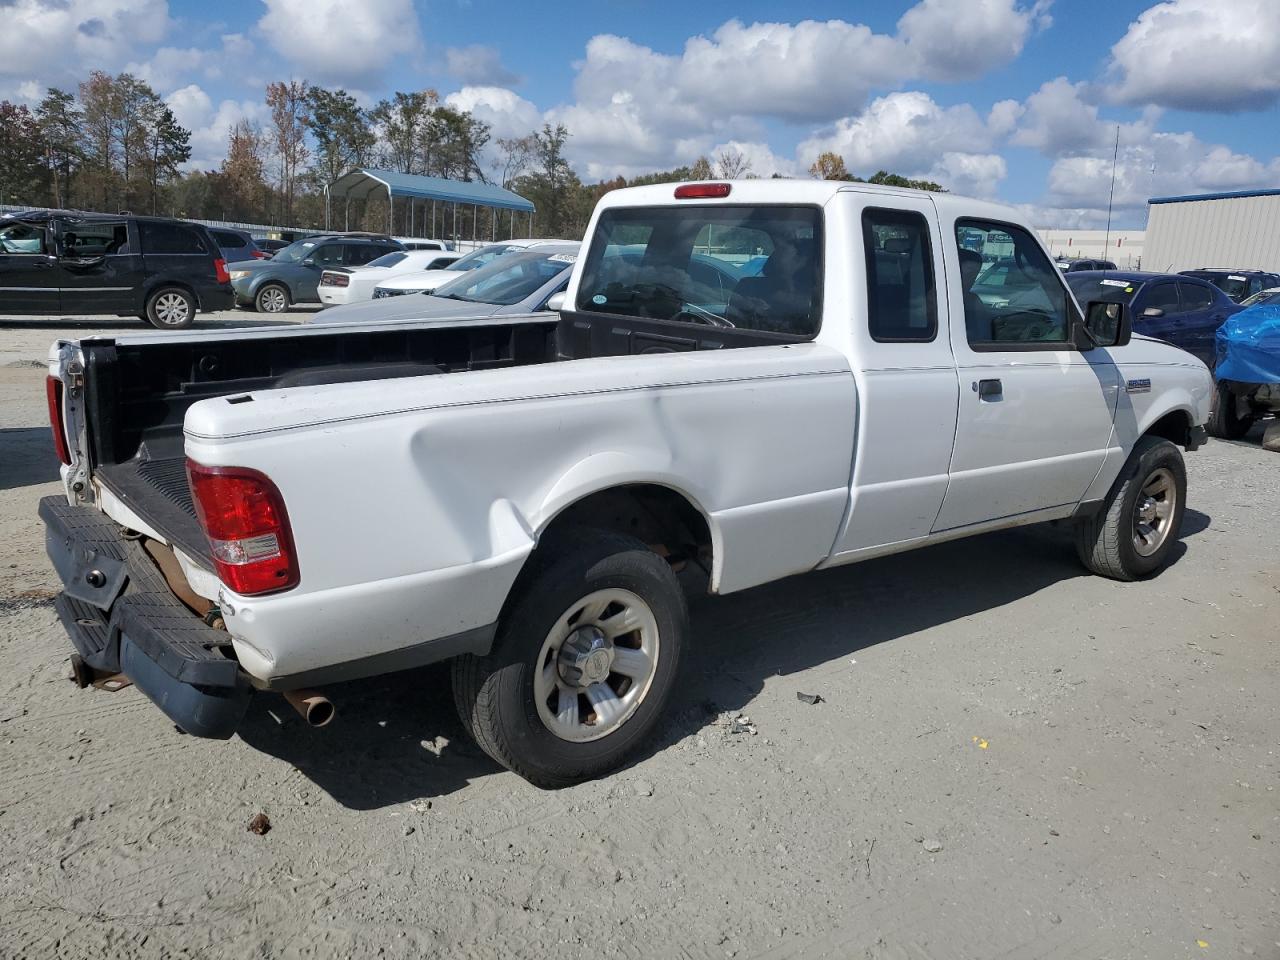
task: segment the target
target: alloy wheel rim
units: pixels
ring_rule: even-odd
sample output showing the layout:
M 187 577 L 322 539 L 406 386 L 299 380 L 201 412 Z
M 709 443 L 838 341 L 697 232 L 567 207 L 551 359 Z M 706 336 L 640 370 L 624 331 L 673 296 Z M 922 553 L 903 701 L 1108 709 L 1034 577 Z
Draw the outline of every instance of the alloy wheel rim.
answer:
M 538 714 L 545 727 L 558 738 L 572 742 L 587 742 L 600 739 L 616 731 L 637 711 L 651 689 L 660 653 L 660 639 L 656 618 L 647 603 L 630 591 L 616 587 L 592 592 L 576 601 L 559 617 L 548 634 L 536 659 L 533 685 Z
M 1145 557 L 1151 556 L 1161 549 L 1170 536 L 1174 514 L 1177 504 L 1177 488 L 1173 475 L 1167 468 L 1162 467 L 1153 471 L 1144 482 L 1135 505 L 1133 519 L 1133 545 L 1138 554 Z
M 262 305 L 265 311 L 273 313 L 282 311 L 285 307 L 285 298 L 283 292 L 277 289 L 273 288 L 265 291 L 262 297 Z
M 156 301 L 156 316 L 163 325 L 175 325 L 183 323 L 188 319 L 188 306 L 185 298 L 178 294 L 162 294 Z

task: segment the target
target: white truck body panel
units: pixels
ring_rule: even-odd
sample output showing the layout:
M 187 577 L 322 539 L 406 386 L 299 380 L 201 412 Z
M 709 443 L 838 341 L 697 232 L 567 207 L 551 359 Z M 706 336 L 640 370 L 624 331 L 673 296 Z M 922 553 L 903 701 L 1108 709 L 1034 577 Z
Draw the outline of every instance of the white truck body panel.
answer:
M 1164 415 L 1181 410 L 1194 425 L 1207 419 L 1211 379 L 1202 364 L 1173 346 L 1139 338 L 1115 349 L 972 350 L 966 337 L 955 220 L 974 217 L 1026 226 L 1014 210 L 982 201 L 859 185 L 764 180 L 735 182 L 729 198 L 698 203 L 815 205 L 823 209 L 822 325 L 812 341 L 671 354 L 604 357 L 446 375 L 268 390 L 198 402 L 185 415 L 185 454 L 202 465 L 251 467 L 271 477 L 287 502 L 302 582 L 284 593 L 250 598 L 220 590 L 218 598 L 243 669 L 261 681 L 285 677 L 491 627 L 540 534 L 563 510 L 593 493 L 628 484 L 656 484 L 679 493 L 705 517 L 712 538 L 711 590 L 729 593 L 789 575 L 976 532 L 1072 514 L 1079 503 L 1104 497 L 1137 439 Z M 870 337 L 861 219 L 868 206 L 917 212 L 929 222 L 937 295 L 938 335 L 930 342 L 877 342 Z M 669 184 L 606 193 L 592 217 L 588 239 L 605 211 L 618 206 L 678 206 Z M 139 519 L 118 502 L 99 497 L 99 508 L 134 529 Z M 1003 383 L 999 399 L 979 396 L 978 383 L 993 378 Z M 577 301 L 584 256 L 569 283 L 565 303 Z M 51 373 L 65 372 L 66 345 L 51 354 Z M 225 336 L 250 340 L 280 331 L 245 329 Z M 149 335 L 148 344 L 207 333 Z M 298 331 L 297 336 L 332 334 L 338 325 Z

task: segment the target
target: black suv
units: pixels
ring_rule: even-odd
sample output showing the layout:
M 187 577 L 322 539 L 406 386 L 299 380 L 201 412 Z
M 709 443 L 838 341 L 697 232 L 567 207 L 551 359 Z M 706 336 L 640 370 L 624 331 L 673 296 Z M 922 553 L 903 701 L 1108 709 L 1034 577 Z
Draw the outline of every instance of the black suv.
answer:
M 303 302 L 319 303 L 318 283 L 324 270 L 342 266 L 351 267 L 362 266 L 387 253 L 403 249 L 402 244 L 387 236 L 371 234 L 323 234 L 303 238 L 276 252 L 270 260 L 250 260 L 230 264 L 229 271 L 237 305 L 268 313 L 283 313 L 293 304 Z
M 1181 274 L 1206 281 L 1221 289 L 1231 300 L 1238 303 L 1251 296 L 1264 290 L 1280 286 L 1280 274 L 1254 270 L 1231 270 L 1223 268 L 1200 268 L 1193 270 L 1181 271 Z
M 162 329 L 180 329 L 191 325 L 196 312 L 229 309 L 233 304 L 233 294 L 220 250 L 204 226 L 167 218 L 68 212 L 41 212 L 0 218 L 0 314 L 109 314 L 137 316 Z

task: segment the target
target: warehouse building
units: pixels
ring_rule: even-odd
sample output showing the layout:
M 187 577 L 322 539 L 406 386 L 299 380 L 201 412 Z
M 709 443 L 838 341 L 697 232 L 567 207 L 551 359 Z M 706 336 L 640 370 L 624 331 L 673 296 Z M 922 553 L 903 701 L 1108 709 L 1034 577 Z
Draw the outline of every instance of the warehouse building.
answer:
M 1145 231 L 1114 228 L 1110 231 L 1077 229 L 1037 228 L 1037 233 L 1055 258 L 1067 261 L 1078 259 L 1103 259 L 1115 263 L 1119 269 L 1134 270 L 1142 269 L 1145 243 Z
M 1146 269 L 1159 271 L 1173 271 L 1209 267 L 1280 272 L 1280 189 L 1155 198 L 1150 200 L 1145 249 Z

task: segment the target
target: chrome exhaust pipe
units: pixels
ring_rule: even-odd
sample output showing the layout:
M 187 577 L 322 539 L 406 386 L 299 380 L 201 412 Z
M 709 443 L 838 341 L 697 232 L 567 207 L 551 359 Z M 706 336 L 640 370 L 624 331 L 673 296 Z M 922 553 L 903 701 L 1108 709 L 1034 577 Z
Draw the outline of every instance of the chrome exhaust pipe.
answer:
M 330 700 L 322 694 L 313 690 L 300 689 L 283 692 L 284 698 L 310 726 L 317 728 L 323 727 L 331 722 L 335 714 L 335 710 Z

